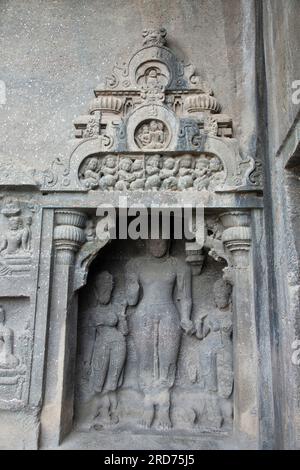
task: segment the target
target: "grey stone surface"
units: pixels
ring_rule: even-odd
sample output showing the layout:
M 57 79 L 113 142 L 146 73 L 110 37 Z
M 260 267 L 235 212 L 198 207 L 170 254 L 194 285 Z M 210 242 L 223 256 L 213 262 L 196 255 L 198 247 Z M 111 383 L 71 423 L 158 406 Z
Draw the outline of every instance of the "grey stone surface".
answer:
M 291 359 L 299 338 L 299 107 L 291 101 L 290 81 L 300 79 L 296 54 L 300 39 L 295 18 L 299 5 L 296 1 L 205 0 L 49 2 L 10 0 L 1 3 L 0 32 L 1 67 L 0 80 L 5 81 L 7 97 L 0 110 L 0 448 L 178 449 L 300 448 L 299 364 Z M 128 203 L 149 211 L 152 205 L 194 207 L 187 218 L 194 238 L 150 241 L 113 239 L 119 220 L 96 212 L 99 204 L 115 206 L 121 215 L 123 197 Z M 204 207 L 204 233 L 194 216 L 197 203 Z

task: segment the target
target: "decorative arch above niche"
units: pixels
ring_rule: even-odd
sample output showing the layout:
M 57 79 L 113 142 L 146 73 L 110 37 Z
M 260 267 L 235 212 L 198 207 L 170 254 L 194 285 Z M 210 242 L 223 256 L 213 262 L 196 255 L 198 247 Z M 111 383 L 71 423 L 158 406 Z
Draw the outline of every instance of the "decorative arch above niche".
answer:
M 182 63 L 166 45 L 166 32 L 163 28 L 159 30 L 150 30 L 143 33 L 143 46 L 131 58 L 128 63 L 116 64 L 110 76 L 106 78 L 105 84 L 98 86 L 94 91 L 95 97 L 90 104 L 88 114 L 80 116 L 75 120 L 75 141 L 67 160 L 55 159 L 49 168 L 36 177 L 44 191 L 138 191 L 154 191 L 174 192 L 179 191 L 219 193 L 226 192 L 261 192 L 261 169 L 250 156 L 245 159 L 240 155 L 238 141 L 232 137 L 232 119 L 221 112 L 221 106 L 213 95 L 211 88 L 196 75 L 194 66 Z M 150 158 L 152 165 L 147 165 Z

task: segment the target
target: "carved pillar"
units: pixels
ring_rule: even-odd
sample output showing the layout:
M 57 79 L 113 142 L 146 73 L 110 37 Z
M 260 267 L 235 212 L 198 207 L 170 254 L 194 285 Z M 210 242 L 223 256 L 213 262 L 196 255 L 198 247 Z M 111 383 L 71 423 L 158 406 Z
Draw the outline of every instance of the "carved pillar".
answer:
M 84 228 L 86 223 L 86 214 L 73 210 L 57 210 L 55 214 L 55 221 L 54 238 L 56 250 L 52 282 L 52 293 L 49 326 L 49 332 L 47 358 L 47 367 L 44 403 L 41 418 L 41 444 L 44 448 L 58 445 L 66 434 L 71 430 L 73 417 L 73 404 L 77 325 L 77 300 L 74 294 L 74 275 L 75 255 L 85 240 Z
M 234 396 L 234 429 L 237 438 L 253 441 L 253 445 L 257 446 L 258 431 L 257 377 L 258 373 L 256 328 L 255 315 L 253 301 L 253 284 L 251 280 L 252 271 L 250 262 L 251 240 L 250 218 L 248 213 L 235 211 L 220 216 L 225 229 L 222 236 L 222 241 L 226 250 L 228 250 L 231 262 L 231 280 L 234 286 L 233 297 L 234 319 L 234 375 L 235 379 Z

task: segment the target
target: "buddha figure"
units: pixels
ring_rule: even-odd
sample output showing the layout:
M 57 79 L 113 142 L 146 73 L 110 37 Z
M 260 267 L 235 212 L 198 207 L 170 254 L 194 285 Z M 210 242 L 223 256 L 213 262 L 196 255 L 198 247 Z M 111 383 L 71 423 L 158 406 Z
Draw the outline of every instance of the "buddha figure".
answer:
M 30 251 L 31 232 L 30 227 L 32 220 L 31 218 L 27 218 L 25 228 L 22 217 L 16 215 L 8 217 L 8 229 L 0 245 L 0 253 L 3 255 L 10 255 L 23 253 L 23 254 Z

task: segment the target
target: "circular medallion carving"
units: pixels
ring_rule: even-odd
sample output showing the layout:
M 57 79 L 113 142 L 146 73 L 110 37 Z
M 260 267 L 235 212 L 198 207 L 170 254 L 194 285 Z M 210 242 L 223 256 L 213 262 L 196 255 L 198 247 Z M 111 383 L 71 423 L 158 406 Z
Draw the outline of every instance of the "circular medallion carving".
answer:
M 164 122 L 160 120 L 154 119 L 150 119 L 142 122 L 137 126 L 134 136 L 135 142 L 140 149 L 158 150 L 166 148 L 168 146 L 170 139 L 170 134 L 169 130 Z
M 136 78 L 136 82 L 140 88 L 144 88 L 151 89 L 156 88 L 160 88 L 164 89 L 170 81 L 170 73 L 168 67 L 164 64 L 160 62 L 156 61 L 149 61 L 142 64 L 137 68 L 135 76 Z

